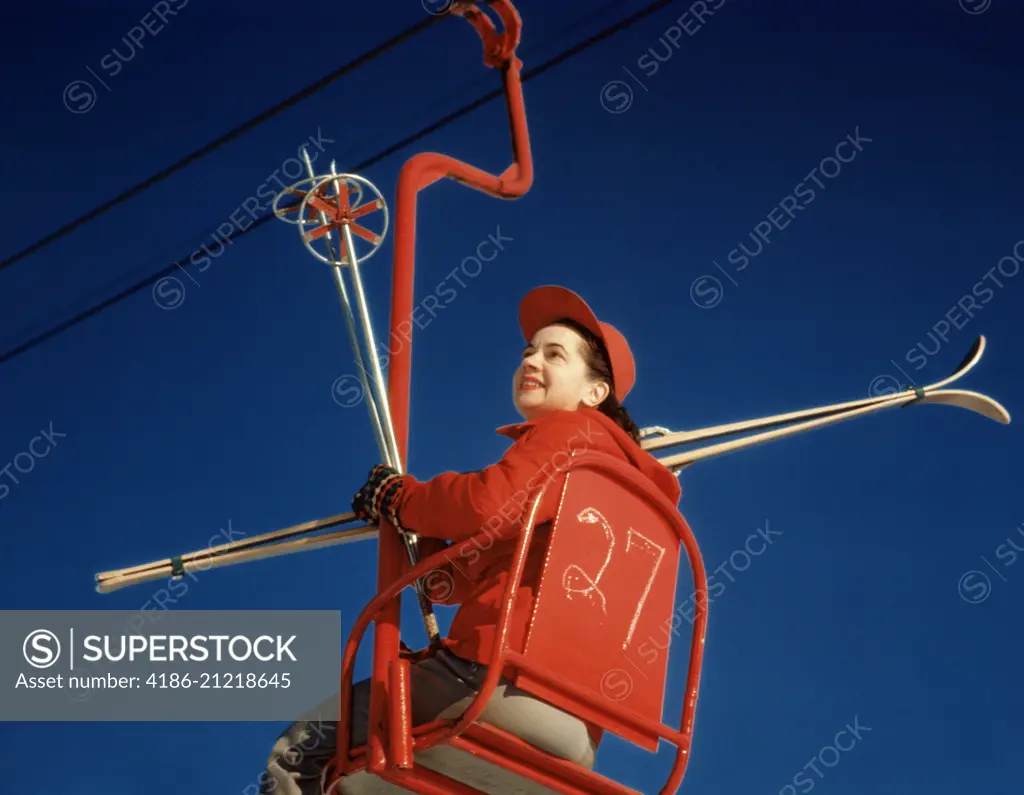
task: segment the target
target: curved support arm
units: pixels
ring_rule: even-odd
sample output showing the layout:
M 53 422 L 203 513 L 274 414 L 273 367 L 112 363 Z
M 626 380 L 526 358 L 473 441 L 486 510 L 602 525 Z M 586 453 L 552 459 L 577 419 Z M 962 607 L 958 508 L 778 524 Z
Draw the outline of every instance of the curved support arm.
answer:
M 452 12 L 470 21 L 483 39 L 485 65 L 501 68 L 512 139 L 513 162 L 501 175 L 494 175 L 450 157 L 434 153 L 421 153 L 409 159 L 403 166 L 398 178 L 390 327 L 391 334 L 407 342 L 392 353 L 389 364 L 388 396 L 399 459 L 409 466 L 407 451 L 411 373 L 411 329 L 414 304 L 414 270 L 417 193 L 445 176 L 497 198 L 512 199 L 523 196 L 533 184 L 533 169 L 520 75 L 521 63 L 514 53 L 519 41 L 521 20 L 510 0 L 490 0 L 490 5 L 504 23 L 505 30 L 500 35 L 476 5 L 458 2 Z M 387 661 L 398 656 L 400 600 L 396 592 L 394 600 L 380 612 L 375 628 L 369 735 L 370 770 L 378 772 L 389 766 L 380 725 L 385 712 Z M 378 590 L 382 592 L 402 575 L 401 544 L 397 534 L 390 529 L 379 535 Z
M 441 179 L 448 178 L 497 198 L 516 199 L 526 194 L 533 183 L 533 165 L 520 74 L 521 63 L 513 56 L 521 25 L 518 14 L 508 0 L 497 0 L 493 7 L 505 22 L 506 30 L 501 36 L 495 33 L 493 25 L 475 6 L 453 10 L 471 21 L 481 34 L 485 47 L 485 64 L 503 69 L 504 90 L 512 138 L 513 162 L 501 175 L 494 175 L 452 157 L 432 152 L 420 153 L 409 159 L 402 167 L 397 187 L 395 238 L 391 311 L 391 332 L 398 332 L 403 324 L 412 325 L 417 193 Z M 411 339 L 392 354 L 389 363 L 389 395 L 399 450 L 403 461 L 407 461 L 408 410 L 411 363 Z

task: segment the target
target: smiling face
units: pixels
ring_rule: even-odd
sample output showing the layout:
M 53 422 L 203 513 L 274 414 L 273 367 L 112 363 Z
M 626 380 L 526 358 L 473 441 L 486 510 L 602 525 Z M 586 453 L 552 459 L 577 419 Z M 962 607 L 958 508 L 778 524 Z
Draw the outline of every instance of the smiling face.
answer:
M 524 351 L 522 361 L 515 372 L 513 382 L 513 401 L 518 412 L 527 420 L 533 420 L 557 410 L 576 410 L 585 406 L 597 407 L 611 391 L 607 383 L 593 378 L 583 352 L 585 344 L 583 337 L 573 329 L 563 325 L 556 324 L 539 329 Z

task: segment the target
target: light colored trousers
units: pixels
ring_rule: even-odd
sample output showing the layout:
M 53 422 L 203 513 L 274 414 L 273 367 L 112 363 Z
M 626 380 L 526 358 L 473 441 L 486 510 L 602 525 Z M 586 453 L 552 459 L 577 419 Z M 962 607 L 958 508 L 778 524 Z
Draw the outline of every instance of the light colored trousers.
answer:
M 492 697 L 478 720 L 509 732 L 540 749 L 592 769 L 597 747 L 582 721 L 520 690 L 501 677 Z M 324 767 L 335 756 L 337 723 L 318 719 L 317 715 L 336 714 L 337 694 L 315 708 L 304 718 L 292 724 L 279 737 L 274 745 L 261 781 L 260 793 L 280 795 L 321 795 L 321 780 Z M 412 726 L 420 725 L 435 719 L 457 718 L 465 712 L 486 679 L 487 667 L 458 657 L 441 649 L 436 655 L 411 666 Z M 369 679 L 353 685 L 352 722 L 352 748 L 366 743 L 369 714 Z

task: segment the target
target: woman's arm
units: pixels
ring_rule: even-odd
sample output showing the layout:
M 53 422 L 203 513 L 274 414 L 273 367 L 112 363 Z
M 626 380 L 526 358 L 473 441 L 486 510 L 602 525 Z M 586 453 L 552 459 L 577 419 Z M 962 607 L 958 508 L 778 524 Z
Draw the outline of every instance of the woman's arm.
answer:
M 463 474 L 447 472 L 422 483 L 406 474 L 398 496 L 397 513 L 402 525 L 426 537 L 456 541 L 464 540 L 486 530 L 498 537 L 508 537 L 518 529 L 519 521 L 537 490 L 549 480 L 564 475 L 571 455 L 593 447 L 594 438 L 608 435 L 584 412 L 562 411 L 545 417 L 526 431 L 497 463 L 477 472 Z M 553 519 L 553 509 L 543 505 L 537 517 L 537 523 Z

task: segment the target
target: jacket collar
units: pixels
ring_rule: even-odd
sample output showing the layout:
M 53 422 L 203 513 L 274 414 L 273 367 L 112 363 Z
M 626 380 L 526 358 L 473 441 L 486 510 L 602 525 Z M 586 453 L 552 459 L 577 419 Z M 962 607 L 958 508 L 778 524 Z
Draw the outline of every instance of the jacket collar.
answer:
M 531 420 L 502 426 L 496 429 L 496 434 L 508 437 L 514 441 L 521 437 L 527 430 L 536 424 L 537 420 Z
M 673 504 L 678 503 L 681 495 L 681 488 L 678 478 L 656 458 L 650 452 L 635 444 L 626 433 L 612 419 L 595 409 L 580 409 L 579 411 L 593 413 L 595 422 L 601 425 L 626 455 L 630 462 L 652 481 L 657 488 L 670 499 Z M 541 418 L 537 420 L 522 422 L 498 427 L 496 432 L 515 441 L 522 437 L 529 429 L 545 419 Z
M 523 421 L 498 427 L 495 432 L 499 435 L 506 436 L 514 441 L 520 438 L 528 430 L 551 415 L 546 415 L 535 420 Z M 595 409 L 591 409 L 583 408 L 578 411 L 590 412 L 602 416 L 600 412 Z

